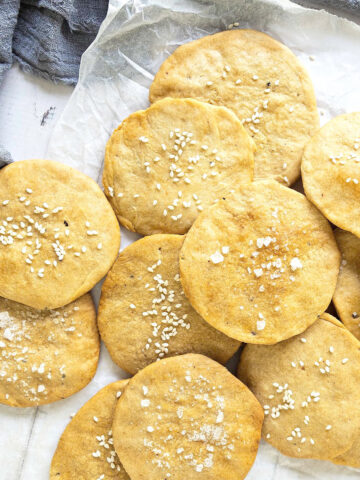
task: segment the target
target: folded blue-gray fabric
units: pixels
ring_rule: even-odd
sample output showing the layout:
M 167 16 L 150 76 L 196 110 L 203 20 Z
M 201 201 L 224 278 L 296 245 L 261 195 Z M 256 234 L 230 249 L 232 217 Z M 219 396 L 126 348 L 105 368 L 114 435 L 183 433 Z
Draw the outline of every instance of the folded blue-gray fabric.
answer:
M 5 72 L 11 65 L 14 58 L 23 69 L 53 81 L 73 85 L 77 82 L 81 55 L 94 39 L 102 21 L 106 16 L 109 0 L 0 0 L 0 83 Z

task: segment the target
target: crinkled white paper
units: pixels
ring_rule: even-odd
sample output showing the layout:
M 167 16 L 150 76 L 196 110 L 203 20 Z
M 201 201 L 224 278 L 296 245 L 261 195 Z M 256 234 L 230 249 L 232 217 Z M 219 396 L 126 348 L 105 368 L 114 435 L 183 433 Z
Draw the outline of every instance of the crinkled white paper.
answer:
M 100 182 L 105 145 L 113 129 L 130 113 L 148 106 L 148 89 L 162 61 L 180 44 L 227 28 L 230 23 L 239 22 L 241 28 L 253 28 L 268 33 L 291 48 L 307 68 L 314 82 L 322 123 L 335 115 L 360 109 L 360 27 L 348 21 L 323 12 L 306 9 L 284 0 L 111 0 L 108 14 L 95 41 L 83 56 L 79 82 L 51 138 L 47 157 L 73 166 Z M 36 409 L 13 409 L 2 406 L 0 412 L 0 480 L 47 480 L 50 462 L 61 432 L 74 412 L 102 386 L 126 375 L 112 363 L 104 347 L 96 377 L 83 391 L 63 401 Z M 359 471 L 335 466 L 328 462 L 297 460 L 285 457 L 268 445 L 262 444 L 255 464 L 248 477 L 249 480 L 318 480 L 359 479 Z M 122 248 L 134 240 L 137 236 L 122 229 Z

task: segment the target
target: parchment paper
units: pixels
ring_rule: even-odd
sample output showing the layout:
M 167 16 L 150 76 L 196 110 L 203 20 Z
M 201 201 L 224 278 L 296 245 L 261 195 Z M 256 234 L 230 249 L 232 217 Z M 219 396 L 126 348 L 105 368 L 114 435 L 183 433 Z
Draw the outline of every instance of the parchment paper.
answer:
M 322 11 L 308 10 L 284 0 L 111 0 L 108 14 L 95 41 L 83 56 L 80 72 L 80 80 L 52 136 L 48 149 L 48 158 L 55 159 L 75 167 L 99 181 L 101 176 L 105 144 L 113 129 L 129 114 L 148 105 L 148 88 L 162 61 L 180 44 L 227 28 L 230 23 L 239 22 L 240 27 L 254 28 L 268 33 L 290 47 L 307 68 L 314 82 L 322 123 L 336 115 L 360 109 L 360 26 Z M 104 347 L 99 367 L 94 380 L 81 392 L 63 401 L 36 409 L 13 409 L 0 406 L 0 480 L 46 480 L 51 459 L 59 437 L 73 413 L 102 386 L 126 375 L 112 363 Z M 311 479 L 332 480 L 339 479 L 354 480 L 359 478 L 360 472 L 344 467 L 337 467 L 328 462 L 295 460 L 283 456 L 263 442 L 254 466 L 249 475 L 248 480 L 304 480 Z M 122 228 L 122 249 L 138 237 Z M 99 286 L 93 294 L 98 298 Z

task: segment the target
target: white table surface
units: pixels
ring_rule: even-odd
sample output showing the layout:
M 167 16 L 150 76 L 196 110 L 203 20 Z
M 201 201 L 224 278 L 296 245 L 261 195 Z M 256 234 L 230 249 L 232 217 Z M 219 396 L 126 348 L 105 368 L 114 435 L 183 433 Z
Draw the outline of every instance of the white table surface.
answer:
M 50 134 L 73 90 L 72 87 L 52 83 L 43 79 L 23 73 L 16 64 L 6 74 L 3 82 L 0 86 L 0 143 L 9 150 L 15 160 L 44 157 Z

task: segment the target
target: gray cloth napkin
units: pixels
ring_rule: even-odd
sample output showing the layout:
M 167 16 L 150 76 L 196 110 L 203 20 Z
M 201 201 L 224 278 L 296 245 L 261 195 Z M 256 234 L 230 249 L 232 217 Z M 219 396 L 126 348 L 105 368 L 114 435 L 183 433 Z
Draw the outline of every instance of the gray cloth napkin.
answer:
M 351 20 L 355 21 L 359 23 L 360 19 L 360 0 L 291 0 L 294 2 L 306 7 L 318 9 L 324 9 L 332 13 L 343 16 Z
M 81 55 L 94 39 L 102 21 L 106 16 L 109 0 L 0 0 L 0 84 L 6 71 L 15 59 L 23 70 L 53 81 L 73 85 L 77 84 Z M 12 161 L 10 153 L 0 145 L 0 169 Z
M 94 39 L 102 21 L 106 16 L 108 5 L 108 0 L 21 0 L 0 0 L 0 83 L 5 72 L 11 65 L 14 58 L 24 70 L 41 76 L 52 81 L 75 85 L 77 81 L 81 55 Z
M 11 156 L 9 152 L 1 145 L 0 146 L 0 169 L 2 168 L 13 161 Z

